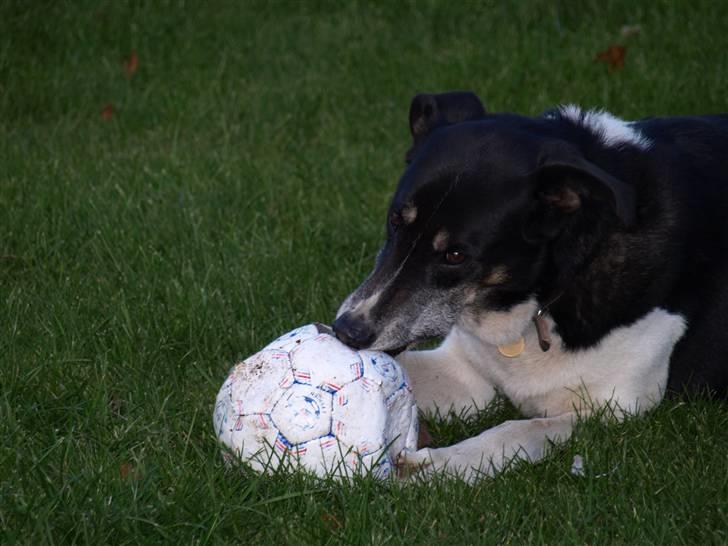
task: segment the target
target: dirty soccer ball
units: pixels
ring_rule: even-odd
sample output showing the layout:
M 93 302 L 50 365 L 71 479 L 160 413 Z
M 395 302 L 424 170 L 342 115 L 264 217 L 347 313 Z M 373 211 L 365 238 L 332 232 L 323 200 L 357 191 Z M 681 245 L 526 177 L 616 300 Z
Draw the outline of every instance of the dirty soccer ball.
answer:
M 320 476 L 332 475 L 338 477 L 369 472 L 380 478 L 388 476 L 399 453 L 405 449 L 416 449 L 418 426 L 416 406 L 406 373 L 393 358 L 381 352 L 353 350 L 336 339 L 325 326 L 309 324 L 282 336 L 251 357 L 233 367 L 218 394 L 213 419 L 216 435 L 227 448 L 225 455 L 228 459 L 235 454 L 259 472 L 273 470 L 282 463 L 304 468 Z

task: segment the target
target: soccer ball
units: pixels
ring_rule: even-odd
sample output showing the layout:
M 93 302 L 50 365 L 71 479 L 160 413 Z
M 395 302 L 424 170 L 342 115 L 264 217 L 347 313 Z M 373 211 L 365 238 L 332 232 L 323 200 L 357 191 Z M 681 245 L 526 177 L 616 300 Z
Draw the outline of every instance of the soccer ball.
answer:
M 213 419 L 217 437 L 228 448 L 224 454 L 229 462 L 233 453 L 257 471 L 271 471 L 286 463 L 309 470 L 320 476 L 346 477 L 369 472 L 382 479 L 390 475 L 397 457 L 404 449 L 415 450 L 418 432 L 417 410 L 407 374 L 393 358 L 384 353 L 364 350 L 356 351 L 341 343 L 323 325 L 309 324 L 283 335 L 252 356 L 232 368 L 217 397 Z

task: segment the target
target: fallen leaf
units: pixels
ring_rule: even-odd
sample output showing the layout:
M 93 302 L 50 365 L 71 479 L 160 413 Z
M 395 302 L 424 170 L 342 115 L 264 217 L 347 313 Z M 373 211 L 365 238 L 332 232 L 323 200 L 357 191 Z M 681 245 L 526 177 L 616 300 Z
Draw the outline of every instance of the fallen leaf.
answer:
M 130 462 L 125 462 L 119 465 L 119 474 L 122 480 L 127 480 L 138 481 L 141 477 L 141 471 L 137 468 Z
M 608 63 L 610 70 L 621 69 L 624 65 L 626 54 L 626 47 L 616 44 L 614 44 L 604 51 L 597 53 L 595 61 L 604 61 Z
M 127 462 L 120 464 L 119 471 L 120 476 L 122 479 L 126 479 L 132 472 L 134 468 L 132 464 Z
M 341 528 L 342 525 L 338 518 L 333 514 L 329 513 L 324 513 L 321 517 L 322 521 L 329 526 L 330 530 L 335 531 Z
M 101 116 L 102 120 L 106 121 L 110 121 L 113 118 L 114 112 L 113 104 L 107 103 L 104 107 L 101 112 Z
M 128 58 L 124 59 L 123 64 L 124 71 L 126 79 L 130 79 L 136 72 L 138 68 L 139 62 L 137 52 L 133 48 Z

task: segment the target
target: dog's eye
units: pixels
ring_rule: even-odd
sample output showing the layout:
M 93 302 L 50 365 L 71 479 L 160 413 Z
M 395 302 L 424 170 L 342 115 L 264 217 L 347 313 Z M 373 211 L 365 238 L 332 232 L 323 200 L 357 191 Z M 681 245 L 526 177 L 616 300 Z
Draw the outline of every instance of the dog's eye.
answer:
M 457 250 L 451 250 L 445 253 L 445 260 L 447 264 L 452 265 L 459 265 L 463 263 L 466 258 L 465 254 Z
M 403 218 L 400 214 L 396 213 L 392 213 L 390 216 L 389 221 L 391 225 L 395 228 L 399 227 L 403 222 Z

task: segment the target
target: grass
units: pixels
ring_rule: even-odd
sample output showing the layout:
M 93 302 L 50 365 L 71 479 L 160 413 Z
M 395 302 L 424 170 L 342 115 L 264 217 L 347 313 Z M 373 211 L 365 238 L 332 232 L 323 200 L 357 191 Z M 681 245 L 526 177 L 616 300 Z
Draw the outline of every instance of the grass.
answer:
M 341 485 L 298 476 L 259 477 L 244 469 L 226 473 L 211 429 L 212 402 L 230 364 L 297 324 L 330 320 L 339 302 L 366 274 L 382 236 L 384 212 L 408 146 L 406 115 L 410 97 L 420 91 L 474 89 L 491 109 L 536 114 L 561 101 L 604 107 L 624 117 L 728 111 L 727 4 L 709 1 L 601 2 L 400 2 L 56 2 L 5 0 L 0 9 L 0 543 L 361 544 L 718 544 L 728 542 L 728 409 L 717 401 L 668 402 L 645 418 L 609 427 L 586 421 L 572 440 L 539 465 L 524 465 L 472 487 L 448 480 L 406 487 L 364 479 Z M 515 412 L 498 406 L 471 420 L 431 421 L 436 440 L 445 445 Z M 628 38 L 625 68 L 612 71 L 593 57 L 618 40 L 624 24 L 641 24 L 641 33 Z M 132 78 L 124 78 L 123 59 L 137 50 L 140 65 Z M 574 454 L 583 455 L 588 475 L 578 478 L 568 472 Z M 106 104 L 113 105 L 111 119 L 101 119 Z

